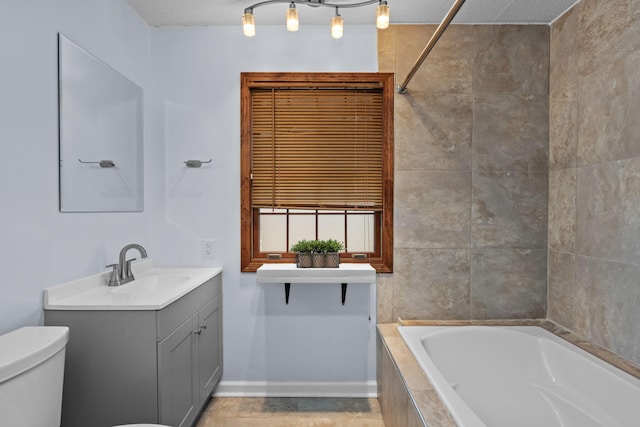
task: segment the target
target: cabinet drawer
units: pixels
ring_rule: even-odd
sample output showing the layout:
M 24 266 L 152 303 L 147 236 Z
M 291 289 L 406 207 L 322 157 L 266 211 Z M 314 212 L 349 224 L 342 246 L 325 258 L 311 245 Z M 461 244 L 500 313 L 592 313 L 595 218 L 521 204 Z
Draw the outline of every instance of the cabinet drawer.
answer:
M 157 312 L 156 321 L 157 322 L 156 337 L 157 341 L 161 341 L 188 319 L 201 308 L 222 291 L 222 275 L 218 274 L 197 288 L 193 290 L 183 297 L 161 310 Z

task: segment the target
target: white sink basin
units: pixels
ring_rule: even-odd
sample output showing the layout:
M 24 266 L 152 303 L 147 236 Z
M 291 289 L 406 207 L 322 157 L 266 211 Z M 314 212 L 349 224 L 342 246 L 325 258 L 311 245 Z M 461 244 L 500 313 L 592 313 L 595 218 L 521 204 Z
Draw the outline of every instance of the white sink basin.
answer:
M 140 294 L 165 292 L 189 280 L 191 276 L 173 275 L 151 275 L 136 279 L 133 281 L 117 287 L 111 287 L 110 292 L 114 294 Z
M 136 279 L 126 284 L 116 287 L 107 286 L 111 272 L 107 271 L 50 288 L 45 289 L 44 296 L 44 305 L 46 310 L 160 310 L 196 288 L 223 271 L 219 268 L 157 268 L 151 259 L 147 258 L 132 264 L 133 275 Z

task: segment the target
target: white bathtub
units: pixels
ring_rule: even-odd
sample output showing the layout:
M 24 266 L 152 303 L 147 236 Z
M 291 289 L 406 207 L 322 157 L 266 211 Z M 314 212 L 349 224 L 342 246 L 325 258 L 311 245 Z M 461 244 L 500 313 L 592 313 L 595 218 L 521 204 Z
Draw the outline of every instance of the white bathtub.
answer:
M 640 427 L 640 381 L 545 330 L 536 326 L 513 327 L 483 326 L 400 326 L 400 333 L 434 385 L 439 395 L 460 427 L 596 427 Z

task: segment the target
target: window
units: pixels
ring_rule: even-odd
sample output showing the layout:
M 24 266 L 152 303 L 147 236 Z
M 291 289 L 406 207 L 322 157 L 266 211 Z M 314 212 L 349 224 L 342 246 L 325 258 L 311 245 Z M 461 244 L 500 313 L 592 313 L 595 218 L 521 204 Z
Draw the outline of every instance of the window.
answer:
M 391 272 L 393 255 L 393 75 L 387 73 L 242 73 L 241 80 L 241 265 L 242 271 L 254 271 L 265 262 L 294 262 L 295 255 L 287 251 L 299 239 L 335 239 L 345 243 L 346 251 L 341 254 L 341 262 L 369 262 L 380 272 Z

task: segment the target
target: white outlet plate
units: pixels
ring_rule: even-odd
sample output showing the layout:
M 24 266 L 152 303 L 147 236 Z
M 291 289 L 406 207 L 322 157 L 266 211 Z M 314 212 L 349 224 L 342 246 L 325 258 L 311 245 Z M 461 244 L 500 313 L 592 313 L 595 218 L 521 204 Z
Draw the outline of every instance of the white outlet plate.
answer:
M 211 239 L 203 239 L 202 242 L 202 259 L 205 260 L 213 260 L 215 257 L 215 241 Z

